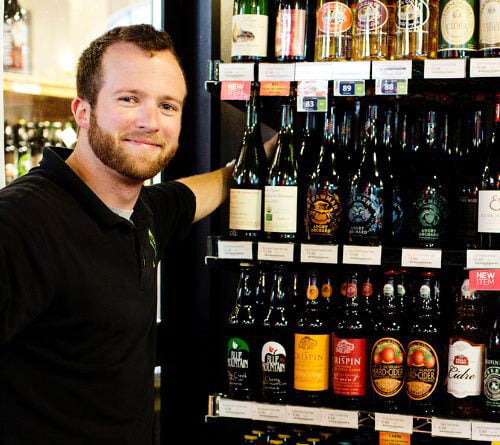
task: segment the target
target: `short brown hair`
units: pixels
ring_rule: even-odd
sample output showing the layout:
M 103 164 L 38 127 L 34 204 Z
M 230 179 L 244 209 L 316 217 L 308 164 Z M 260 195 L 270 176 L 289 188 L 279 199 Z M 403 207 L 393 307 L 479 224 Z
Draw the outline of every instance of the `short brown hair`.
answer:
M 173 54 L 180 65 L 180 62 L 176 54 L 171 37 L 167 32 L 157 30 L 151 25 L 142 24 L 137 25 L 118 27 L 114 28 L 96 39 L 84 50 L 79 59 L 77 70 L 77 96 L 86 100 L 93 106 L 97 103 L 97 97 L 102 85 L 102 58 L 105 51 L 108 47 L 115 43 L 122 42 L 128 42 L 133 43 L 145 51 L 157 51 L 168 50 Z

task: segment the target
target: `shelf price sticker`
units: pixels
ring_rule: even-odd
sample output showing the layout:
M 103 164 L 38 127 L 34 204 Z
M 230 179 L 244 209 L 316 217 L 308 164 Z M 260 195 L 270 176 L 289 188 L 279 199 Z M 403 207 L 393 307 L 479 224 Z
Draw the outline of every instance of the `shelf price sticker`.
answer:
M 253 243 L 250 241 L 228 241 L 218 240 L 218 257 L 221 259 L 246 259 L 250 260 L 253 259 L 252 246 Z
M 466 78 L 466 59 L 426 59 L 424 62 L 424 78 L 429 79 L 458 78 Z
M 258 260 L 278 261 L 285 262 L 293 262 L 294 252 L 294 243 L 278 243 L 258 242 Z
M 220 63 L 219 66 L 219 81 L 254 81 L 254 63 Z
M 375 413 L 375 430 L 378 431 L 392 432 L 399 433 L 412 434 L 413 430 L 413 417 L 411 416 L 395 414 Z
M 470 61 L 470 78 L 483 77 L 500 77 L 500 58 L 472 58 Z
M 220 398 L 218 404 L 219 409 L 218 414 L 220 417 L 241 418 L 246 418 L 244 419 L 252 418 L 253 414 L 253 402 L 233 400 L 232 399 Z
M 314 80 L 328 80 L 332 79 L 332 62 L 302 62 L 295 64 L 295 80 L 299 81 Z
M 361 80 L 370 79 L 371 61 L 348 61 L 346 62 L 331 62 L 332 75 L 332 79 L 337 80 Z
M 437 268 L 437 269 L 441 268 L 442 258 L 442 249 L 424 249 L 402 248 L 402 254 L 401 263 L 402 267 L 414 267 Z
M 287 405 L 280 405 L 257 403 L 253 403 L 253 413 L 251 417 L 253 420 L 264 421 L 283 422 L 287 422 L 288 414 Z
M 321 424 L 324 426 L 331 427 L 342 428 L 359 429 L 359 412 L 357 411 L 338 410 L 330 409 L 323 409 L 323 419 Z
M 447 437 L 458 438 L 471 439 L 471 421 L 459 420 L 445 419 L 433 417 L 432 420 L 432 430 L 431 432 L 432 436 Z
M 221 92 L 221 100 L 243 100 L 245 101 L 250 99 L 251 89 L 251 81 L 222 81 Z
M 290 90 L 290 82 L 276 81 L 261 81 L 260 84 L 260 96 L 289 96 Z
M 375 87 L 376 88 L 375 93 L 377 95 L 408 95 L 408 79 L 377 79 Z
M 385 79 L 393 77 L 400 79 L 412 79 L 412 60 L 406 60 L 404 61 L 372 61 L 372 79 Z
M 338 245 L 305 244 L 301 244 L 300 259 L 301 263 L 319 263 L 334 264 L 338 264 Z
M 467 250 L 467 269 L 486 269 L 490 268 L 495 269 L 500 269 L 500 250 Z
M 259 63 L 259 81 L 263 82 L 266 81 L 270 81 L 274 82 L 281 81 L 289 82 L 295 80 L 295 63 Z
M 294 406 L 288 405 L 288 423 L 296 423 L 312 425 L 321 425 L 322 419 L 322 409 L 318 408 L 310 408 L 298 406 Z
M 328 104 L 328 80 L 308 80 L 298 82 L 297 91 L 297 111 L 302 112 L 326 112 Z
M 490 441 L 494 442 L 496 441 L 500 441 L 500 423 L 488 422 L 480 422 L 472 421 L 472 440 L 483 441 Z
M 406 433 L 385 432 L 381 431 L 379 433 L 379 445 L 411 445 L 411 435 Z
M 365 80 L 334 80 L 334 96 L 365 96 Z
M 382 246 L 364 246 L 348 245 L 344 245 L 343 250 L 343 263 L 346 264 L 374 265 L 376 266 L 381 265 L 382 251 Z
M 488 270 L 469 270 L 469 288 L 475 290 L 496 291 L 500 291 L 500 270 L 486 269 Z

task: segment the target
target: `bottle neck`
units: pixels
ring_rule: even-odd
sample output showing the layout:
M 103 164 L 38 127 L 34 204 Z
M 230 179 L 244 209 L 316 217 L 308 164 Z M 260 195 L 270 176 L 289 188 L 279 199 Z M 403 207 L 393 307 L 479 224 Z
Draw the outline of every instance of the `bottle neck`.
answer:
M 305 303 L 305 310 L 314 310 L 319 308 L 320 301 L 319 296 L 318 277 L 315 275 L 308 276 L 307 285 Z
M 291 105 L 289 104 L 284 104 L 282 105 L 281 114 L 281 125 L 280 132 L 293 133 L 293 109 Z
M 285 278 L 283 272 L 274 272 L 273 283 L 270 294 L 270 308 L 286 307 L 286 301 Z
M 253 294 L 250 271 L 245 270 L 241 272 L 239 284 L 238 289 L 237 299 L 242 307 L 243 306 L 251 305 L 254 303 L 253 298 Z
M 385 283 L 383 289 L 383 308 L 388 312 L 395 312 L 397 309 L 396 294 L 395 283 L 394 278 L 388 278 Z
M 360 305 L 360 300 L 357 276 L 350 276 L 347 282 L 346 293 L 346 298 L 345 303 L 347 311 L 354 311 L 359 309 Z

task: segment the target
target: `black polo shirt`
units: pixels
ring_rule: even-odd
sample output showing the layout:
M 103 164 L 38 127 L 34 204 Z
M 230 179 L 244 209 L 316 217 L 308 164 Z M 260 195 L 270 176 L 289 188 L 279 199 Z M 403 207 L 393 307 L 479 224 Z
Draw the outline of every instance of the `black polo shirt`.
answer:
M 130 222 L 113 213 L 79 178 L 64 161 L 71 151 L 53 148 L 45 150 L 41 165 L 0 192 L 0 445 L 150 445 L 152 441 L 153 395 L 153 377 L 156 341 L 156 285 L 157 265 L 169 241 L 181 239 L 188 231 L 195 213 L 195 197 L 186 185 L 173 182 L 143 188 Z

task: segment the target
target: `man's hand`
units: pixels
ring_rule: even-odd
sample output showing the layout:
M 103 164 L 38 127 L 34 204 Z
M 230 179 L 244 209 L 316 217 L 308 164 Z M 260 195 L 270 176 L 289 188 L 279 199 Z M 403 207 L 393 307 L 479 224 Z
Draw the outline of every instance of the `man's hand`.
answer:
M 278 133 L 275 133 L 273 137 L 265 142 L 264 143 L 264 148 L 268 161 L 271 161 L 274 155 L 276 147 L 276 145 L 278 137 Z

